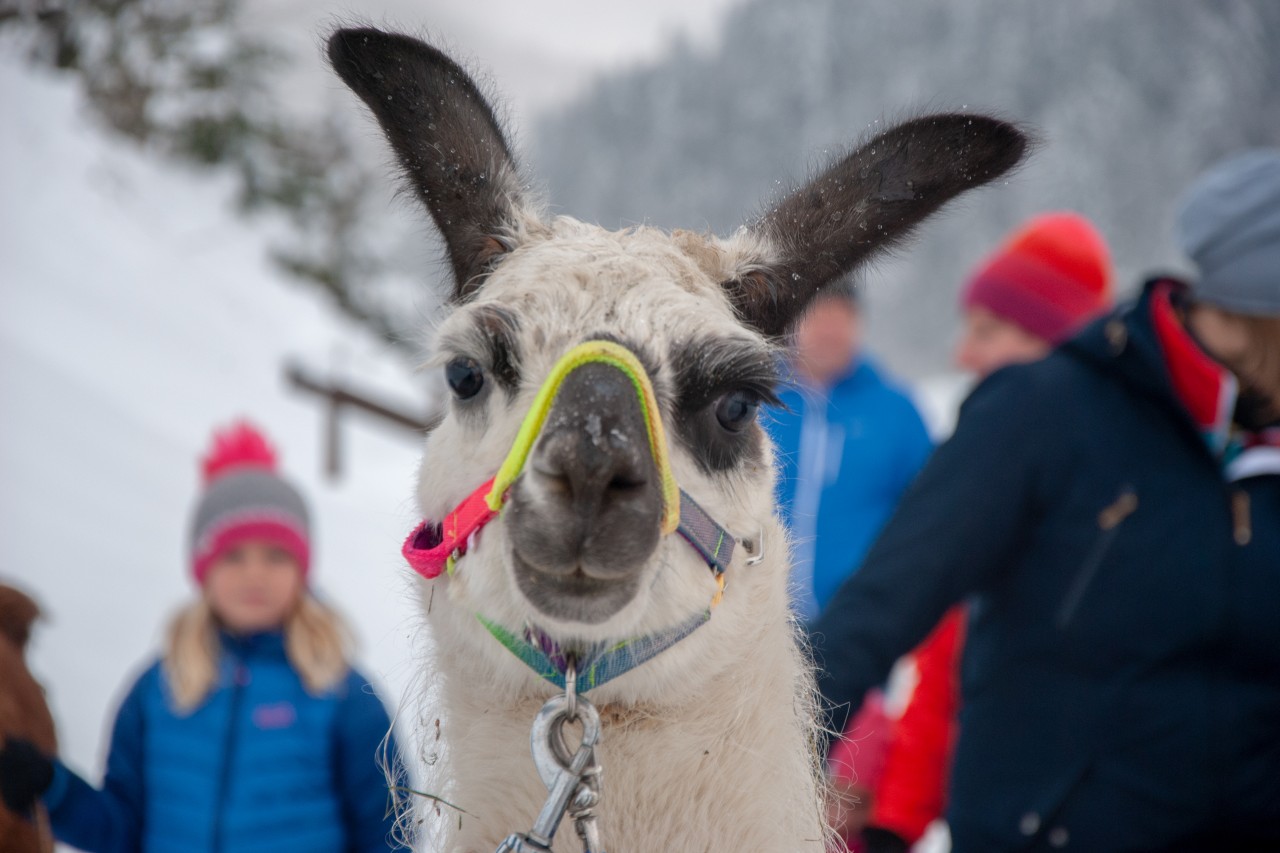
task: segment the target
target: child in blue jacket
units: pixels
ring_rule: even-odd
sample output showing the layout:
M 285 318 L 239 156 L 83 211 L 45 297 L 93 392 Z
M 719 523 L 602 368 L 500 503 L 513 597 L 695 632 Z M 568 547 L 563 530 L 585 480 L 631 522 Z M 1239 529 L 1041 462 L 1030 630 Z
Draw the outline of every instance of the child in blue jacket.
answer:
M 316 599 L 308 588 L 309 528 L 307 507 L 299 493 L 275 472 L 275 453 L 258 431 L 243 422 L 218 435 L 204 463 L 205 488 L 196 506 L 191 531 L 191 564 L 202 595 L 173 619 L 162 659 L 148 668 L 131 688 L 115 720 L 102 789 L 96 789 L 57 760 L 44 757 L 29 744 L 10 738 L 0 751 L 1 794 L 12 809 L 28 811 L 38 797 L 45 803 L 57 840 L 88 851 L 371 851 L 392 848 L 395 818 L 389 788 L 398 763 L 387 712 L 365 678 L 348 664 L 347 634 L 337 613 Z

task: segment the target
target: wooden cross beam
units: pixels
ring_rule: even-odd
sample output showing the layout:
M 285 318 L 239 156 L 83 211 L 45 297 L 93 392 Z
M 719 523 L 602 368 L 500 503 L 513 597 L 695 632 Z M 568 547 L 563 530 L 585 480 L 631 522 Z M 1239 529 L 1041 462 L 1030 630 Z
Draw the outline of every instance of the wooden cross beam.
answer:
M 321 380 L 306 372 L 300 365 L 292 364 L 285 368 L 286 377 L 294 388 L 320 397 L 327 400 L 325 438 L 325 471 L 332 480 L 341 476 L 342 462 L 340 431 L 340 416 L 343 409 L 352 407 L 403 429 L 420 440 L 435 427 L 441 419 L 439 415 L 420 415 L 406 411 L 392 404 L 337 380 Z

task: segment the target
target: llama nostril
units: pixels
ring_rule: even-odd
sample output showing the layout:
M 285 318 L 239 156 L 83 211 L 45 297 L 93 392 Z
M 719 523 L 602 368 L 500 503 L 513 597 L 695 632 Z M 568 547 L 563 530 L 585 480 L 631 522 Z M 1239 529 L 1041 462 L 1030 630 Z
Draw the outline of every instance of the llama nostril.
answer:
M 632 493 L 641 491 L 647 486 L 649 482 L 648 478 L 632 475 L 624 474 L 614 475 L 612 480 L 608 483 L 607 489 L 612 492 L 623 493 Z
M 567 499 L 572 499 L 574 490 L 572 480 L 565 470 L 564 466 L 558 458 L 540 449 L 534 456 L 529 465 L 529 470 L 537 481 L 541 490 L 549 496 Z

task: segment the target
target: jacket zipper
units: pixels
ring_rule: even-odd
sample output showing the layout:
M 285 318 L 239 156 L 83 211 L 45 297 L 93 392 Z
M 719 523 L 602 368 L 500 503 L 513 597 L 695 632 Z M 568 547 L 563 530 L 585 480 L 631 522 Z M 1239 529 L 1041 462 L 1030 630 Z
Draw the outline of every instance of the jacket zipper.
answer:
M 233 677 L 232 693 L 229 705 L 229 721 L 224 739 L 223 760 L 219 777 L 214 813 L 214 823 L 212 841 L 212 850 L 216 853 L 222 850 L 224 815 L 229 788 L 237 731 L 237 723 L 243 690 L 248 681 L 248 670 L 243 662 L 237 662 Z
M 1065 629 L 1073 618 L 1083 598 L 1097 573 L 1103 559 L 1115 540 L 1122 522 L 1138 509 L 1138 497 L 1132 486 L 1124 485 L 1116 499 L 1099 513 L 1097 523 L 1102 532 L 1079 570 L 1058 611 L 1055 621 L 1057 629 Z
M 1238 489 L 1232 492 L 1231 499 L 1233 526 L 1233 537 L 1238 546 L 1247 546 L 1252 539 L 1250 495 L 1242 489 Z

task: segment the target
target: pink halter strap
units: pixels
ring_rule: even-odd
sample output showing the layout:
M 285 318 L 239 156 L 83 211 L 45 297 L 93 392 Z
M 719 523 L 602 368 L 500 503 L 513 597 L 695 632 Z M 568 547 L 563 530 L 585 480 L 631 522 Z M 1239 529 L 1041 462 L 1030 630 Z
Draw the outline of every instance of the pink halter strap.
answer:
M 402 552 L 412 568 L 425 578 L 434 579 L 447 569 L 451 572 L 456 559 L 466 553 L 474 533 L 499 514 L 488 506 L 487 497 L 494 483 L 492 477 L 468 496 L 439 523 L 425 521 L 418 525 L 406 539 Z

